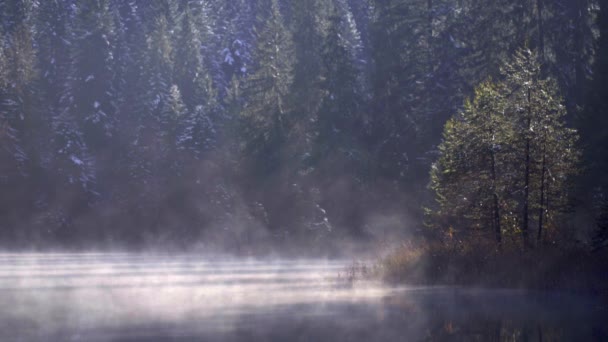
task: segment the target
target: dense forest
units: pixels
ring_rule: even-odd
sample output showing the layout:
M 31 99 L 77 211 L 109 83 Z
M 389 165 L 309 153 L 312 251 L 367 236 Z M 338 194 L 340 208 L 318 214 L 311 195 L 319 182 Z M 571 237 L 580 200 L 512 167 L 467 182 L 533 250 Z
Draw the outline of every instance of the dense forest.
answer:
M 196 247 L 244 254 L 274 250 L 344 252 L 361 243 L 384 247 L 404 239 L 483 240 L 502 246 L 534 247 L 546 244 L 573 244 L 601 250 L 608 240 L 608 114 L 608 8 L 596 0 L 231 0 L 0 0 L 0 241 L 4 247 Z

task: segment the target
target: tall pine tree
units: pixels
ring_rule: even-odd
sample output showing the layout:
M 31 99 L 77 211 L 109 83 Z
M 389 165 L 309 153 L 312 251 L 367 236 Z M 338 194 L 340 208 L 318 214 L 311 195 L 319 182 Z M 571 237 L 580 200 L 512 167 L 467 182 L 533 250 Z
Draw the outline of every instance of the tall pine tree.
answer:
M 277 0 L 269 0 L 269 5 L 259 19 L 259 25 L 256 31 L 257 44 L 254 56 L 257 64 L 245 82 L 244 95 L 246 99 L 246 104 L 242 114 L 244 120 L 242 134 L 245 149 L 254 152 L 263 164 L 278 166 L 278 155 L 281 143 L 285 141 L 288 134 L 293 120 L 289 116 L 291 111 L 290 104 L 290 93 L 293 80 L 293 65 L 294 49 L 291 35 L 284 25 L 282 16 Z

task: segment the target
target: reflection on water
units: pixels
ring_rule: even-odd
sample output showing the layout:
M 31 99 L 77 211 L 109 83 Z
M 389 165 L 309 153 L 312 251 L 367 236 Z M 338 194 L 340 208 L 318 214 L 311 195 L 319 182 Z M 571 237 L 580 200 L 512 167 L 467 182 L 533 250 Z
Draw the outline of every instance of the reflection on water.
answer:
M 166 341 L 212 340 L 221 341 L 443 341 L 562 341 L 608 340 L 607 314 L 600 302 L 587 298 L 556 294 L 532 294 L 519 291 L 442 288 L 388 288 L 376 283 L 347 284 L 340 276 L 347 264 L 340 261 L 301 261 L 211 260 L 188 256 L 109 254 L 0 254 L 0 341 Z

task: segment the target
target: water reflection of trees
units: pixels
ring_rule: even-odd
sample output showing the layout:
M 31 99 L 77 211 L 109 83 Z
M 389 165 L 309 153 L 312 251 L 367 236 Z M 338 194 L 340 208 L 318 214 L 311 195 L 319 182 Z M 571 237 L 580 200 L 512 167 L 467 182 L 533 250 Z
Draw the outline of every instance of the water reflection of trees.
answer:
M 436 290 L 415 289 L 402 296 L 389 296 L 384 299 L 382 307 L 382 315 L 375 316 L 383 327 L 392 327 L 400 331 L 401 336 L 408 336 L 407 340 L 426 341 L 477 341 L 524 342 L 608 340 L 608 329 L 605 325 L 604 314 L 593 309 L 593 304 L 582 298 L 562 296 L 539 296 L 498 290 L 490 294 L 483 291 L 446 289 Z
M 474 322 L 470 321 L 460 322 L 450 320 L 446 320 L 433 324 L 429 331 L 428 341 L 486 341 L 515 342 L 524 341 L 529 342 L 556 341 L 569 340 L 565 338 L 564 329 L 557 326 L 544 325 L 540 324 L 519 322 L 506 319 L 501 321 L 486 321 L 482 320 Z

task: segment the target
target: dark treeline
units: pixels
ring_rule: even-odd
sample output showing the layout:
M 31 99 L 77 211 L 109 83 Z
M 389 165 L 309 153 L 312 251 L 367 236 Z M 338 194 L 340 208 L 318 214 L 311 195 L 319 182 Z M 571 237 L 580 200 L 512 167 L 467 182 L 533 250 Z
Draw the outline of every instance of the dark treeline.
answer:
M 208 246 L 246 253 L 255 245 L 263 251 L 276 247 L 328 250 L 344 241 L 388 241 L 401 234 L 478 236 L 498 241 L 554 241 L 568 232 L 568 238 L 602 247 L 608 236 L 608 184 L 605 165 L 608 127 L 606 105 L 608 42 L 605 35 L 608 12 L 594 0 L 488 0 L 183 0 L 0 0 L 0 238 L 5 246 Z M 521 88 L 538 90 L 533 100 Z

